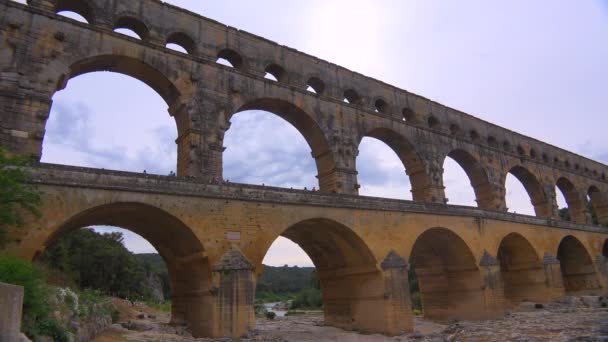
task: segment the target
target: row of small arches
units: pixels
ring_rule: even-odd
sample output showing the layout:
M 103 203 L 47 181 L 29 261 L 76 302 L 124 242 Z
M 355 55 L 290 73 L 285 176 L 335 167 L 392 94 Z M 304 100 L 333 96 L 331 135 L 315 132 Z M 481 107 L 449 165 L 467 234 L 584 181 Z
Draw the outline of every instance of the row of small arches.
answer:
M 493 148 L 502 148 L 506 152 L 516 152 L 519 156 L 534 159 L 540 158 L 544 163 L 549 163 L 579 172 L 606 180 L 606 175 L 595 170 L 591 170 L 587 167 L 581 167 L 579 163 L 572 164 L 568 159 L 563 160 L 556 156 L 552 158 L 546 153 L 539 153 L 532 147 L 528 151 L 521 145 L 517 145 L 514 150 L 510 142 L 505 140 L 500 144 L 494 136 L 487 136 L 484 143 Z M 55 12 L 73 19 L 89 23 L 94 22 L 95 17 L 93 11 L 86 1 L 58 0 L 55 4 Z M 150 31 L 145 23 L 132 16 L 125 15 L 118 18 L 113 25 L 113 30 L 126 35 L 146 41 L 150 40 Z M 168 35 L 165 41 L 165 47 L 187 54 L 196 54 L 196 44 L 193 38 L 182 32 L 175 32 Z M 217 54 L 216 61 L 221 64 L 241 71 L 245 69 L 245 62 L 241 54 L 231 49 L 225 48 Z M 281 83 L 287 82 L 287 73 L 284 68 L 275 63 L 270 63 L 264 68 L 265 78 Z M 466 138 L 475 143 L 483 143 L 481 136 L 474 128 L 467 133 L 457 124 L 453 123 L 449 127 L 449 132 L 452 136 Z M 308 79 L 306 85 L 308 91 L 320 95 L 324 93 L 326 86 L 320 78 L 313 76 Z M 353 105 L 362 105 L 363 98 L 356 90 L 349 88 L 343 92 L 343 102 Z M 387 114 L 390 112 L 390 106 L 387 101 L 378 97 L 373 103 L 375 112 Z M 442 130 L 444 127 L 438 118 L 432 114 L 427 117 L 426 124 L 431 130 Z M 402 120 L 409 123 L 416 124 L 416 115 L 411 108 L 406 107 L 402 111 Z

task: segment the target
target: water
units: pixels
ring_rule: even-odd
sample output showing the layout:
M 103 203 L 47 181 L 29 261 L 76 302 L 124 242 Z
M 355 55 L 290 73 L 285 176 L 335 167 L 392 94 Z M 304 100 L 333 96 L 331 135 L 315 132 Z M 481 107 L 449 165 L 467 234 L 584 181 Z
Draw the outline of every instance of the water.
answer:
M 287 310 L 278 309 L 274 309 L 273 307 L 278 304 L 282 304 L 279 302 L 275 302 L 271 303 L 264 303 L 264 305 L 267 311 L 270 311 L 275 312 L 277 317 L 284 317 L 287 311 Z

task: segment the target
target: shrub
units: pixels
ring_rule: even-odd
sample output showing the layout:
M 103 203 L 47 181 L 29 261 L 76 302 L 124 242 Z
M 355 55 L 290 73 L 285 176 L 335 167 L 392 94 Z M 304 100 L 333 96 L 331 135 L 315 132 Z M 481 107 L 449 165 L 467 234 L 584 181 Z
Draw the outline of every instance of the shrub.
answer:
M 22 286 L 24 290 L 23 315 L 22 329 L 29 336 L 34 336 L 36 333 L 36 321 L 48 315 L 51 310 L 45 299 L 48 293 L 48 289 L 45 285 L 41 272 L 31 263 L 21 259 L 12 256 L 0 255 L 0 281 L 11 284 Z
M 272 311 L 268 311 L 267 313 L 266 311 L 266 318 L 270 320 L 274 320 L 275 316 L 276 318 L 276 313 Z
M 290 309 L 305 308 L 320 308 L 322 305 L 322 296 L 321 291 L 315 288 L 311 288 L 304 290 L 297 295 L 293 300 L 290 305 Z

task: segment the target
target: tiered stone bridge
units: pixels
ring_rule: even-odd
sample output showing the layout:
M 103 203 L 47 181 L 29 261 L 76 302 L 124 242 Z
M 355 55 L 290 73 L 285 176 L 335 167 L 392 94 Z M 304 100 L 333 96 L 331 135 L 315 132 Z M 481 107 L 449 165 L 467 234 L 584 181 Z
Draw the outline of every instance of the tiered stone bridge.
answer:
M 44 195 L 41 218 L 28 217 L 25 227 L 12 231 L 18 239 L 8 250 L 32 260 L 64 232 L 92 225 L 111 225 L 131 229 L 151 242 L 167 262 L 171 279 L 173 323 L 188 322 L 196 336 L 240 336 L 254 327 L 253 306 L 256 278 L 263 269 L 262 260 L 269 246 L 280 234 L 298 243 L 312 259 L 320 274 L 326 323 L 347 329 L 392 334 L 413 330 L 407 276 L 408 262 L 414 262 L 420 285 L 424 316 L 437 319 L 476 319 L 496 317 L 521 300 L 549 301 L 568 294 L 608 294 L 608 230 L 591 224 L 589 208 L 593 208 L 601 223 L 608 224 L 608 166 L 497 126 L 419 96 L 242 31 L 155 0 L 30 0 L 27 5 L 0 0 L 0 143 L 12 152 L 40 157 L 52 96 L 75 76 L 94 71 L 116 71 L 144 81 L 165 99 L 178 128 L 178 177 L 166 177 L 35 163 L 27 170 Z M 320 193 L 221 182 L 223 138 L 233 114 L 252 109 L 271 111 L 294 125 L 307 140 L 317 164 Z M 398 154 L 412 185 L 413 202 L 358 196 L 356 158 L 362 137 L 380 138 Z M 478 208 L 446 205 L 442 164 L 448 155 L 464 168 L 475 191 Z M 535 217 L 507 213 L 504 180 L 510 172 L 522 182 L 537 213 Z M 564 193 L 573 222 L 560 221 L 555 196 L 556 186 Z M 77 12 L 89 21 L 86 25 L 55 13 L 66 10 Z M 117 28 L 132 28 L 141 41 L 112 31 Z M 181 45 L 188 53 L 166 49 L 167 42 Z M 229 61 L 232 67 L 217 63 L 218 57 Z M 264 78 L 265 72 L 273 75 L 276 80 Z

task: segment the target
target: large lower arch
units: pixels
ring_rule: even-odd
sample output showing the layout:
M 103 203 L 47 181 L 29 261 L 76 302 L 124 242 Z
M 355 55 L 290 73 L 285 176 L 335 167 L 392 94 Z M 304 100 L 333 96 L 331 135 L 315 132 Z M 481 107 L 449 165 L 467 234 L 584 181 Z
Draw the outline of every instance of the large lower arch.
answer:
M 494 210 L 498 209 L 496 206 L 497 200 L 486 171 L 481 164 L 478 159 L 465 150 L 460 149 L 456 149 L 448 153 L 446 157 L 450 157 L 460 165 L 467 175 L 474 190 L 476 200 L 478 207 L 485 209 L 490 209 Z
M 553 213 L 552 204 L 547 199 L 541 184 L 534 174 L 522 166 L 515 166 L 509 170 L 509 173 L 516 177 L 522 184 L 527 192 L 535 211 L 536 216 L 541 217 L 551 217 Z M 506 181 L 506 174 L 505 179 Z
M 233 115 L 240 112 L 248 110 L 263 110 L 275 114 L 288 122 L 296 128 L 304 138 L 311 149 L 313 157 L 316 163 L 320 190 L 326 192 L 345 192 L 339 188 L 340 182 L 337 178 L 336 162 L 334 158 L 334 154 L 323 131 L 316 121 L 306 112 L 301 108 L 287 101 L 271 98 L 262 98 L 247 102 L 238 109 Z
M 385 298 L 386 290 L 383 272 L 377 265 L 376 259 L 366 244 L 354 231 L 340 223 L 332 220 L 321 218 L 315 218 L 298 222 L 280 234 L 298 244 L 309 256 L 316 268 L 322 292 L 325 324 L 349 330 L 356 330 L 364 332 L 378 332 L 388 334 L 397 334 L 411 326 L 411 322 L 406 322 L 410 314 L 403 311 L 396 312 Z M 397 321 L 396 328 L 390 323 Z
M 431 183 L 423 161 L 419 156 L 413 144 L 402 135 L 388 128 L 376 128 L 371 130 L 364 135 L 380 140 L 390 147 L 397 155 L 403 164 L 405 171 L 409 177 L 411 186 L 412 198 L 415 201 L 421 201 L 430 200 L 429 188 Z
M 463 319 L 479 319 L 485 317 L 485 305 L 482 287 L 483 281 L 474 256 L 464 240 L 452 231 L 444 228 L 432 228 L 427 230 L 416 239 L 410 255 L 410 261 L 414 268 L 419 283 L 423 314 L 425 318 L 440 320 Z
M 558 248 L 557 257 L 560 263 L 564 286 L 567 295 L 572 295 L 597 294 L 599 291 L 599 286 L 598 279 L 592 259 L 585 247 L 578 239 L 571 235 L 562 238 Z
M 504 286 L 504 294 L 507 301 L 513 305 L 525 300 L 532 301 L 546 301 L 546 279 L 542 263 L 535 250 L 528 240 L 518 233 L 511 233 L 504 237 L 501 242 L 497 254 L 497 258 L 500 266 L 501 274 Z
M 568 211 L 573 222 L 582 224 L 586 223 L 586 215 L 584 205 L 582 201 L 582 196 L 571 181 L 564 177 L 560 177 L 556 182 L 556 186 L 562 193 L 567 203 Z
M 214 324 L 213 299 L 211 295 L 212 286 L 211 269 L 208 264 L 203 247 L 199 240 L 187 226 L 177 218 L 163 210 L 150 205 L 132 202 L 121 202 L 92 207 L 77 214 L 63 222 L 46 240 L 39 250 L 43 250 L 61 235 L 73 230 L 85 227 L 99 225 L 115 226 L 131 230 L 144 238 L 154 246 L 166 263 L 169 273 L 172 296 L 172 323 L 178 324 L 187 323 L 195 336 L 212 336 L 215 328 Z

